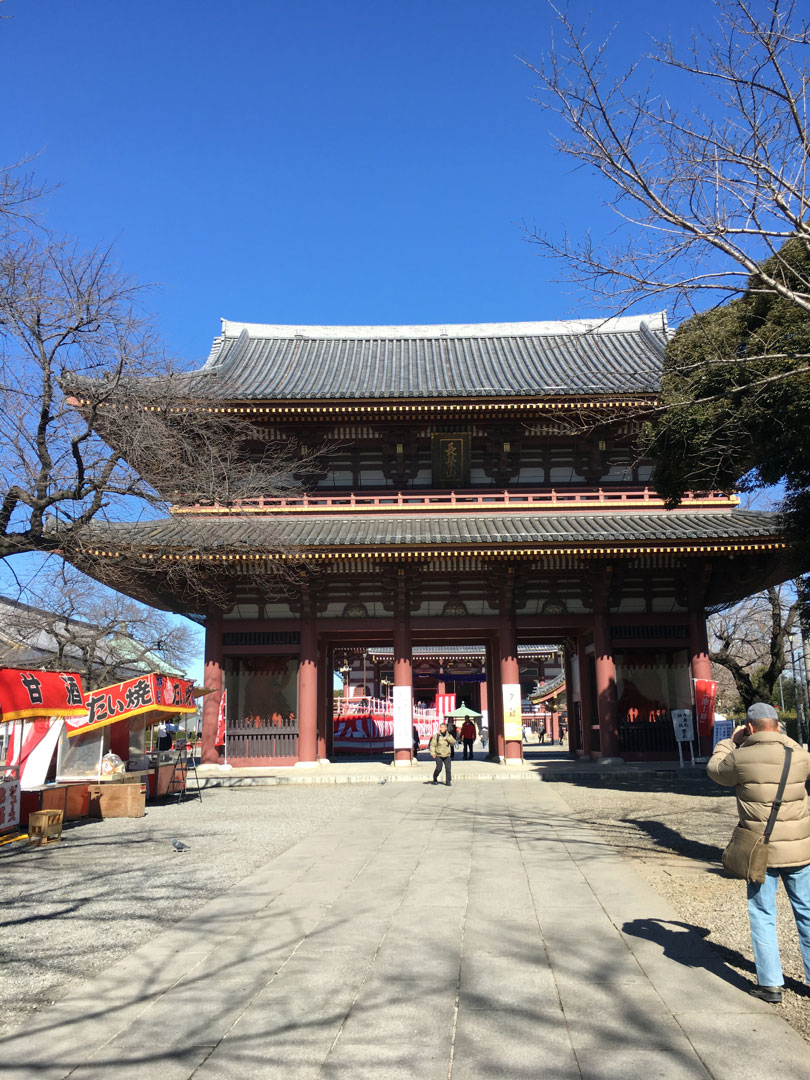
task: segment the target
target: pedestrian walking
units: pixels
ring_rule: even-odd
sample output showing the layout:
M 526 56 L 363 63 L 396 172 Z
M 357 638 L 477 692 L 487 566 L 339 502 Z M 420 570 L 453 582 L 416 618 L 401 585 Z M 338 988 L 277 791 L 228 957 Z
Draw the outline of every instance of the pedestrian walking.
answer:
M 485 726 L 481 726 L 480 737 L 483 751 L 486 753 L 488 741 L 488 728 Z
M 780 878 L 785 887 L 797 925 L 806 983 L 810 984 L 810 813 L 805 785 L 810 773 L 810 755 L 801 746 L 779 731 L 778 715 L 773 707 L 759 702 L 748 709 L 745 724 L 737 727 L 730 738 L 718 743 L 707 766 L 708 776 L 717 783 L 736 788 L 739 823 L 727 852 L 736 846 L 750 847 L 751 834 L 763 837 L 768 859 L 763 882 L 748 880 L 747 888 L 749 919 L 758 985 L 751 990 L 752 995 L 775 1004 L 781 1003 L 783 978 L 776 928 L 776 894 Z
M 420 738 L 417 726 L 413 723 L 412 730 L 413 754 L 415 759 L 417 755 L 420 747 Z
M 430 756 L 436 761 L 432 783 L 437 784 L 441 769 L 445 770 L 445 782 L 447 786 L 451 786 L 451 764 L 453 748 L 456 740 L 450 733 L 447 724 L 442 721 L 437 732 L 432 736 L 429 747 Z
M 477 734 L 477 730 L 473 721 L 469 718 L 467 718 L 461 728 L 461 736 L 463 743 L 463 760 L 473 759 L 473 747 Z

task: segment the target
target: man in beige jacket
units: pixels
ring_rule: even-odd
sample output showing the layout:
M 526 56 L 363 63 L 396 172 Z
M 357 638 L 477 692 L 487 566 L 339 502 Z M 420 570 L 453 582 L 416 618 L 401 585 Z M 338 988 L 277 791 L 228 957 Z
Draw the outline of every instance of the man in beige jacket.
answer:
M 748 910 L 758 985 L 750 993 L 768 1002 L 780 1003 L 783 978 L 776 929 L 776 894 L 780 877 L 784 884 L 792 906 L 798 930 L 806 983 L 810 984 L 810 821 L 806 785 L 810 770 L 810 755 L 797 743 L 780 733 L 777 712 L 769 705 L 758 703 L 748 708 L 745 724 L 735 728 L 731 738 L 718 743 L 707 767 L 708 776 L 720 785 L 735 786 L 740 826 L 763 835 L 773 805 L 784 764 L 786 745 L 792 748 L 792 759 L 784 793 L 768 846 L 768 867 L 766 880 L 763 884 L 748 883 Z
M 447 724 L 442 720 L 438 729 L 433 735 L 429 744 L 429 753 L 436 763 L 432 780 L 432 784 L 437 784 L 442 767 L 445 769 L 446 785 L 451 787 L 451 769 L 452 753 L 456 740 L 449 732 Z

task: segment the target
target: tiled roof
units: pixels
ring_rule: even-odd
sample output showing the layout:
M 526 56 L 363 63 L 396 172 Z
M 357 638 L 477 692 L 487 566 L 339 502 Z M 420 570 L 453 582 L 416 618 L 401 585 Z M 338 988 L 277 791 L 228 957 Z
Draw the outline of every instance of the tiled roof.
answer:
M 474 398 L 656 393 L 659 385 L 664 350 L 668 337 L 664 312 L 609 320 L 443 326 L 296 327 L 224 322 L 205 367 L 183 377 L 186 394 L 225 400 L 257 400 L 276 401 L 463 397 Z
M 778 514 L 738 510 L 729 511 L 692 512 L 679 510 L 632 513 L 480 513 L 475 515 L 415 516 L 360 515 L 337 518 L 282 519 L 232 515 L 217 517 L 178 516 L 149 522 L 95 526 L 88 535 L 89 543 L 109 546 L 129 542 L 148 548 L 221 552 L 230 550 L 271 551 L 280 548 L 318 549 L 331 548 L 416 548 L 437 545 L 576 545 L 672 542 L 696 540 L 775 537 L 780 533 Z

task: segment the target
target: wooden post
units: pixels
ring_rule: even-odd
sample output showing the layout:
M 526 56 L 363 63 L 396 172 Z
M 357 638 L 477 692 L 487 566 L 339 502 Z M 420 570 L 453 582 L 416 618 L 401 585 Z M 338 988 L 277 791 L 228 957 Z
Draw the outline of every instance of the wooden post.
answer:
M 514 584 L 511 575 L 503 589 L 500 600 L 499 633 L 500 667 L 503 705 L 503 731 L 505 751 L 506 764 L 519 764 L 522 759 L 522 744 L 523 740 L 520 677 L 517 649 L 516 620 L 514 606 Z
M 318 742 L 317 719 L 318 675 L 318 659 L 316 614 L 310 586 L 304 582 L 301 591 L 300 641 L 298 676 L 298 760 L 296 764 L 300 767 L 315 767 L 317 763 L 317 746 Z
M 616 757 L 619 753 L 618 712 L 615 665 L 611 640 L 608 608 L 609 574 L 605 574 L 594 583 L 594 641 L 596 672 L 597 710 L 599 718 L 601 757 Z
M 687 587 L 688 603 L 688 619 L 690 675 L 692 679 L 702 679 L 711 680 L 712 676 L 705 608 L 705 570 L 704 574 L 689 578 Z M 701 755 L 710 754 L 712 750 L 713 736 L 711 730 L 708 735 L 697 737 L 698 750 Z M 697 718 L 695 718 L 696 726 L 695 730 L 697 735 Z M 713 729 L 713 716 L 710 724 Z
M 503 724 L 502 699 L 500 668 L 500 656 L 498 640 L 494 638 L 487 647 L 487 666 L 489 689 L 488 695 L 489 715 L 489 728 L 488 759 L 497 762 L 505 761 L 505 750 Z
M 404 568 L 399 568 L 395 595 L 393 628 L 394 664 L 393 704 L 394 724 L 394 762 L 396 766 L 410 765 L 412 760 L 413 690 L 412 646 L 410 620 L 410 605 Z
M 317 706 L 318 728 L 318 737 L 317 752 L 319 761 L 324 762 L 330 760 L 327 743 L 332 726 L 333 718 L 332 668 L 328 660 L 328 652 L 325 644 L 321 643 L 318 650 L 318 701 Z
M 576 712 L 574 703 L 572 657 L 569 647 L 565 645 L 563 649 L 563 665 L 565 676 L 566 702 L 569 756 L 576 757 L 580 748 L 579 739 L 579 731 L 576 721 Z
M 480 684 L 480 701 L 479 706 L 481 714 L 481 727 L 487 729 L 488 741 L 488 747 L 489 749 L 490 730 L 488 708 L 488 691 L 486 679 L 487 664 L 485 658 L 482 673 L 486 678 Z
M 203 701 L 201 764 L 218 764 L 221 760 L 220 749 L 215 744 L 218 715 L 223 686 L 222 632 L 223 626 L 221 617 L 209 615 L 206 620 L 205 647 L 204 687 L 214 692 L 206 694 Z

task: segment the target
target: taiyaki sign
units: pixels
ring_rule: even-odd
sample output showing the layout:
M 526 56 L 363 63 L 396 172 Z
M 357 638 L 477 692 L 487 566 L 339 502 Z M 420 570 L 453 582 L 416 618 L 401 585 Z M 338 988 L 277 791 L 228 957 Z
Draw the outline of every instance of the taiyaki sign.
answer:
M 146 719 L 158 719 L 181 713 L 194 713 L 196 709 L 192 681 L 153 673 L 87 692 L 85 696 L 86 715 L 66 721 L 68 737 L 92 730 L 138 715 L 147 714 Z

